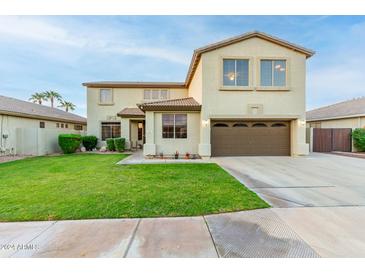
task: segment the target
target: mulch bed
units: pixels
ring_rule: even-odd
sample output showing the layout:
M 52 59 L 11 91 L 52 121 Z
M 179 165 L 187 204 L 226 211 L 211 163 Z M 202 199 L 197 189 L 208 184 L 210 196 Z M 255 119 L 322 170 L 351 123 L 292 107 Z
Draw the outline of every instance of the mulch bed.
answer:
M 2 163 L 18 160 L 23 159 L 27 157 L 28 156 L 17 156 L 19 155 L 12 156 L 6 155 L 8 156 L 0 156 L 0 163 Z

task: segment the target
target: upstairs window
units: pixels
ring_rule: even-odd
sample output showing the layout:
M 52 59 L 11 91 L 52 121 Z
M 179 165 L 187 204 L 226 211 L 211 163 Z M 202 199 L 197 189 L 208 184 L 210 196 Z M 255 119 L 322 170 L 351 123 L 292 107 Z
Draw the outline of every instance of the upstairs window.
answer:
M 144 90 L 144 100 L 168 100 L 169 98 L 169 90 L 161 89 L 154 89 L 152 90 Z
M 187 137 L 187 114 L 162 114 L 162 138 L 167 138 L 186 139 Z
M 243 86 L 247 87 L 249 84 L 249 60 L 245 59 L 224 59 L 223 62 L 223 86 L 234 86 L 241 87 Z
M 45 128 L 45 122 L 42 121 L 39 123 L 40 127 L 41 128 Z
M 260 63 L 260 85 L 264 87 L 285 87 L 286 85 L 286 76 L 287 72 L 286 65 L 286 60 L 261 60 Z
M 112 104 L 113 102 L 112 89 L 100 89 L 99 103 L 100 102 L 102 104 Z

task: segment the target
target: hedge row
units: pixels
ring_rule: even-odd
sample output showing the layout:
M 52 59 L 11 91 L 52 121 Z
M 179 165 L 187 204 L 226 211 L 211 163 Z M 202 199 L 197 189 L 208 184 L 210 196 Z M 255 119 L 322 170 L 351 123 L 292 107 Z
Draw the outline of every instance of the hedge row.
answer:
M 107 149 L 110 151 L 114 151 L 123 152 L 125 149 L 125 138 L 108 138 L 110 139 L 106 139 Z
M 97 143 L 97 137 L 95 136 L 89 135 L 91 136 L 83 136 L 82 139 L 82 143 L 85 148 L 88 151 L 92 151 L 95 147 L 96 149 Z
M 80 147 L 81 141 L 81 135 L 77 134 L 60 134 L 58 138 L 58 142 L 61 149 L 62 149 L 63 153 L 68 154 L 73 153 Z
M 79 148 L 82 143 L 86 150 L 91 151 L 97 146 L 97 136 L 82 136 L 78 134 L 60 134 L 58 138 L 58 142 L 61 149 L 62 149 L 63 153 L 68 154 L 73 153 Z M 106 139 L 107 149 L 110 151 L 114 151 L 123 152 L 125 149 L 125 138 L 110 138 Z
M 363 128 L 357 128 L 352 132 L 352 136 L 354 143 L 355 148 L 359 151 L 362 152 L 364 152 L 365 150 L 365 129 Z

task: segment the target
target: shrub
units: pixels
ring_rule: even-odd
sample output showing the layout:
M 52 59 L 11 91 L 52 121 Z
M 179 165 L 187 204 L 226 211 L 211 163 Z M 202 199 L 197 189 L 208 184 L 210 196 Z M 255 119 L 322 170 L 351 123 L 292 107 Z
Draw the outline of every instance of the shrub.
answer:
M 97 143 L 97 137 L 95 136 L 83 136 L 82 138 L 82 142 L 83 146 L 87 149 L 85 150 L 92 151 L 95 147 L 96 149 Z
M 115 147 L 114 140 L 113 138 L 108 138 L 107 140 L 106 138 L 107 150 L 111 151 L 115 151 Z
M 355 147 L 358 151 L 363 152 L 365 151 L 365 129 L 361 128 L 357 128 L 352 132 L 352 136 L 354 144 Z
M 125 149 L 125 138 L 115 138 L 114 141 L 115 149 L 119 152 L 123 152 Z
M 58 143 L 63 152 L 63 153 L 68 154 L 73 153 L 80 147 L 81 141 L 81 135 L 75 134 L 60 134 L 58 138 Z

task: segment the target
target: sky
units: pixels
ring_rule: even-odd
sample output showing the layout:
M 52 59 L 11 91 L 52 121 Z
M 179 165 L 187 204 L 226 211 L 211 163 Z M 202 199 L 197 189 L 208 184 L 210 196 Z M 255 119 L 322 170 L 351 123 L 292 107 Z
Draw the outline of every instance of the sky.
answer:
M 32 93 L 55 89 L 68 101 L 73 102 L 77 107 L 74 113 L 86 116 L 86 90 L 81 84 L 88 81 L 113 80 L 118 81 L 184 81 L 193 52 L 196 48 L 253 30 L 262 31 L 316 51 L 315 55 L 307 61 L 307 110 L 345 100 L 365 96 L 365 49 L 365 16 L 0 16 L 0 94 L 24 100 L 28 100 Z

